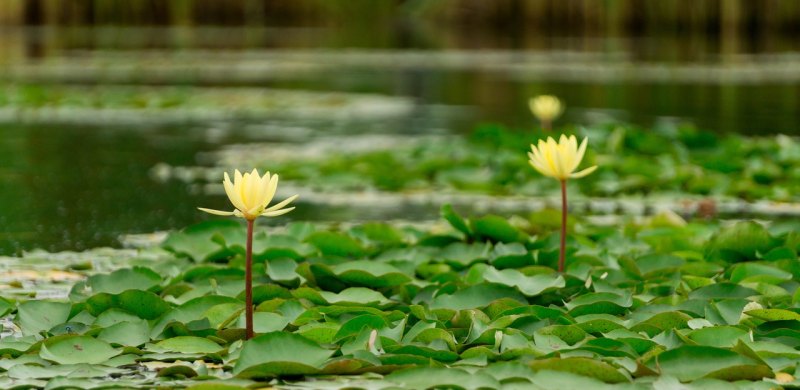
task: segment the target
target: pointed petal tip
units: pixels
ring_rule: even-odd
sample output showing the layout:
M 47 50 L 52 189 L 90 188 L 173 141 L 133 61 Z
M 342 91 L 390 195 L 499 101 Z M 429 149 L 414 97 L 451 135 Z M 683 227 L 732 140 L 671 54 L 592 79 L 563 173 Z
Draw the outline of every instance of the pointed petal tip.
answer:
M 570 175 L 570 178 L 581 178 L 586 176 L 594 172 L 598 167 L 599 166 L 592 166 L 581 171 L 574 173 Z
M 219 210 L 218 210 L 199 207 L 197 209 L 201 211 L 215 215 L 226 216 L 234 215 L 234 212 L 223 211 Z

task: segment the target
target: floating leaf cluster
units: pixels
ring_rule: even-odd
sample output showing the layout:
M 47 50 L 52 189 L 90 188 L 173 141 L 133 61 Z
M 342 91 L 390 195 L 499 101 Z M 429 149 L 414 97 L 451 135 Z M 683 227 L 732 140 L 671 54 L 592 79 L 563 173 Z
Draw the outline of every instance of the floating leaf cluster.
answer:
M 649 195 L 653 193 L 741 198 L 747 200 L 766 199 L 784 201 L 800 201 L 800 141 L 785 135 L 754 137 L 733 134 L 721 135 L 685 126 L 644 129 L 614 125 L 573 130 L 592 139 L 592 148 L 586 152 L 585 166 L 598 165 L 599 171 L 575 184 L 584 195 L 599 197 L 636 194 Z M 387 191 L 459 191 L 509 195 L 543 195 L 555 192 L 556 188 L 530 170 L 525 154 L 527 145 L 553 134 L 520 130 L 514 131 L 498 125 L 485 125 L 477 128 L 465 139 L 443 140 L 389 150 L 333 155 L 306 161 L 271 161 L 255 160 L 241 161 L 240 165 L 269 166 L 294 183 L 305 183 L 316 188 L 347 190 L 371 188 Z
M 255 338 L 244 342 L 244 227 L 236 221 L 208 221 L 171 234 L 162 245 L 171 255 L 154 262 L 95 274 L 75 284 L 66 300 L 26 299 L 0 300 L 0 312 L 12 318 L 13 334 L 0 339 L 0 386 L 5 388 L 220 387 L 241 388 L 265 381 L 284 388 L 564 388 L 618 386 L 641 389 L 687 383 L 694 388 L 776 388 L 780 382 L 792 386 L 800 353 L 800 268 L 797 257 L 800 238 L 793 223 L 727 223 L 687 222 L 663 216 L 606 226 L 573 220 L 568 267 L 564 275 L 554 271 L 559 251 L 553 212 L 509 219 L 491 215 L 466 219 L 447 206 L 441 211 L 446 222 L 426 229 L 370 222 L 341 230 L 294 222 L 281 231 L 257 233 L 254 240 Z

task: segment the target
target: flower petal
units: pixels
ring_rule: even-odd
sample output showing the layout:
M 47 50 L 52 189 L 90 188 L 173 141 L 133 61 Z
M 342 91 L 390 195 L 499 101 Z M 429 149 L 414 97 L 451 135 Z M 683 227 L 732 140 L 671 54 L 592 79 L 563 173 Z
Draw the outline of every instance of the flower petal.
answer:
M 216 215 L 224 216 L 228 216 L 233 215 L 236 213 L 232 211 L 223 211 L 205 208 L 198 207 L 198 209 L 204 212 Z
M 577 149 L 575 166 L 573 169 L 577 168 L 577 167 L 580 163 L 584 157 L 588 142 L 588 137 L 586 137 L 582 142 L 579 148 Z
M 266 191 L 265 196 L 261 205 L 266 208 L 269 203 L 273 199 L 277 189 L 279 178 L 278 174 L 274 174 L 270 179 Z
M 569 176 L 569 178 L 581 178 L 586 176 L 590 174 L 596 170 L 598 166 L 592 166 L 581 171 L 574 173 Z
M 294 200 L 298 198 L 299 195 L 294 195 L 290 197 L 281 202 L 274 205 L 264 210 L 265 212 L 269 212 L 274 211 L 281 209 L 287 205 Z
M 244 205 L 242 202 L 241 198 L 235 188 L 234 184 L 230 182 L 230 178 L 226 171 L 224 175 L 223 185 L 227 196 L 236 209 L 244 209 Z
M 262 213 L 260 216 L 267 217 L 273 217 L 282 215 L 287 213 L 295 209 L 295 207 L 294 207 L 283 209 L 267 212 Z

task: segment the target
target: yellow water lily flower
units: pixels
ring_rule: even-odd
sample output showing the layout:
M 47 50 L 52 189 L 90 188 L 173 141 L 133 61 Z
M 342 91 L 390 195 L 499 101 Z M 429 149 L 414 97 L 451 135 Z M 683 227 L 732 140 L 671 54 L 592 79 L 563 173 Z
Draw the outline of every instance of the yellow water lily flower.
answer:
M 533 114 L 541 121 L 547 123 L 551 122 L 560 116 L 563 112 L 563 106 L 561 101 L 557 97 L 550 95 L 540 95 L 529 100 L 529 107 Z
M 531 145 L 532 152 L 528 153 L 530 165 L 535 169 L 544 175 L 555 178 L 561 181 L 569 179 L 580 178 L 588 175 L 597 169 L 597 166 L 590 167 L 578 172 L 574 172 L 583 159 L 587 146 L 588 138 L 585 138 L 579 146 L 574 135 L 568 137 L 562 134 L 558 143 L 552 137 L 548 137 L 546 141 L 540 139 L 537 146 Z
M 225 171 L 223 183 L 225 191 L 235 210 L 231 211 L 225 211 L 202 208 L 197 209 L 211 214 L 227 216 L 232 215 L 249 220 L 253 220 L 260 216 L 271 217 L 282 215 L 292 211 L 295 207 L 283 208 L 299 196 L 297 195 L 292 196 L 283 201 L 268 208 L 267 207 L 274 197 L 278 183 L 278 175 L 267 172 L 261 177 L 256 168 L 250 172 L 243 174 L 235 170 L 234 179 L 232 183 L 229 176 Z

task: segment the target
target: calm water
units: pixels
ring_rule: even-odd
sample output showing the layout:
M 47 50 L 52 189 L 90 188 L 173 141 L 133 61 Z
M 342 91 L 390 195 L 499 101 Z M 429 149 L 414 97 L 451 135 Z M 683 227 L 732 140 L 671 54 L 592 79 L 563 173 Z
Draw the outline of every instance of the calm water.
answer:
M 434 40 L 399 38 L 375 43 L 324 30 L 288 29 L 245 30 L 241 29 L 70 29 L 5 29 L 0 37 L 0 79 L 4 85 L 107 85 L 196 85 L 212 88 L 233 86 L 366 93 L 410 98 L 415 107 L 404 117 L 385 122 L 355 117 L 346 123 L 304 122 L 314 136 L 332 131 L 356 137 L 366 132 L 405 133 L 445 132 L 464 133 L 480 122 L 493 121 L 521 128 L 532 124 L 526 105 L 528 97 L 547 92 L 563 97 L 569 107 L 561 123 L 586 124 L 614 120 L 649 126 L 664 120 L 687 121 L 718 132 L 800 134 L 800 49 L 797 42 L 778 37 L 770 43 L 742 41 L 733 46 L 719 43 L 719 38 L 528 38 L 508 41 L 492 35 L 471 40 L 463 36 Z M 270 136 L 246 131 L 248 123 L 198 118 L 190 125 L 154 121 L 138 125 L 109 125 L 109 121 L 66 124 L 44 120 L 21 123 L 7 119 L 0 126 L 0 254 L 11 254 L 37 247 L 53 250 L 76 249 L 117 244 L 118 235 L 177 228 L 205 219 L 194 207 L 221 204 L 223 200 L 199 195 L 182 183 L 153 181 L 149 171 L 157 164 L 198 165 L 198 154 L 231 143 L 270 140 Z M 304 203 L 289 219 L 338 219 L 391 216 L 392 212 L 361 213 L 345 209 L 322 213 Z M 255 123 L 291 129 L 298 125 L 287 118 L 266 116 Z M 14 102 L 0 101 L 0 109 L 14 106 Z

